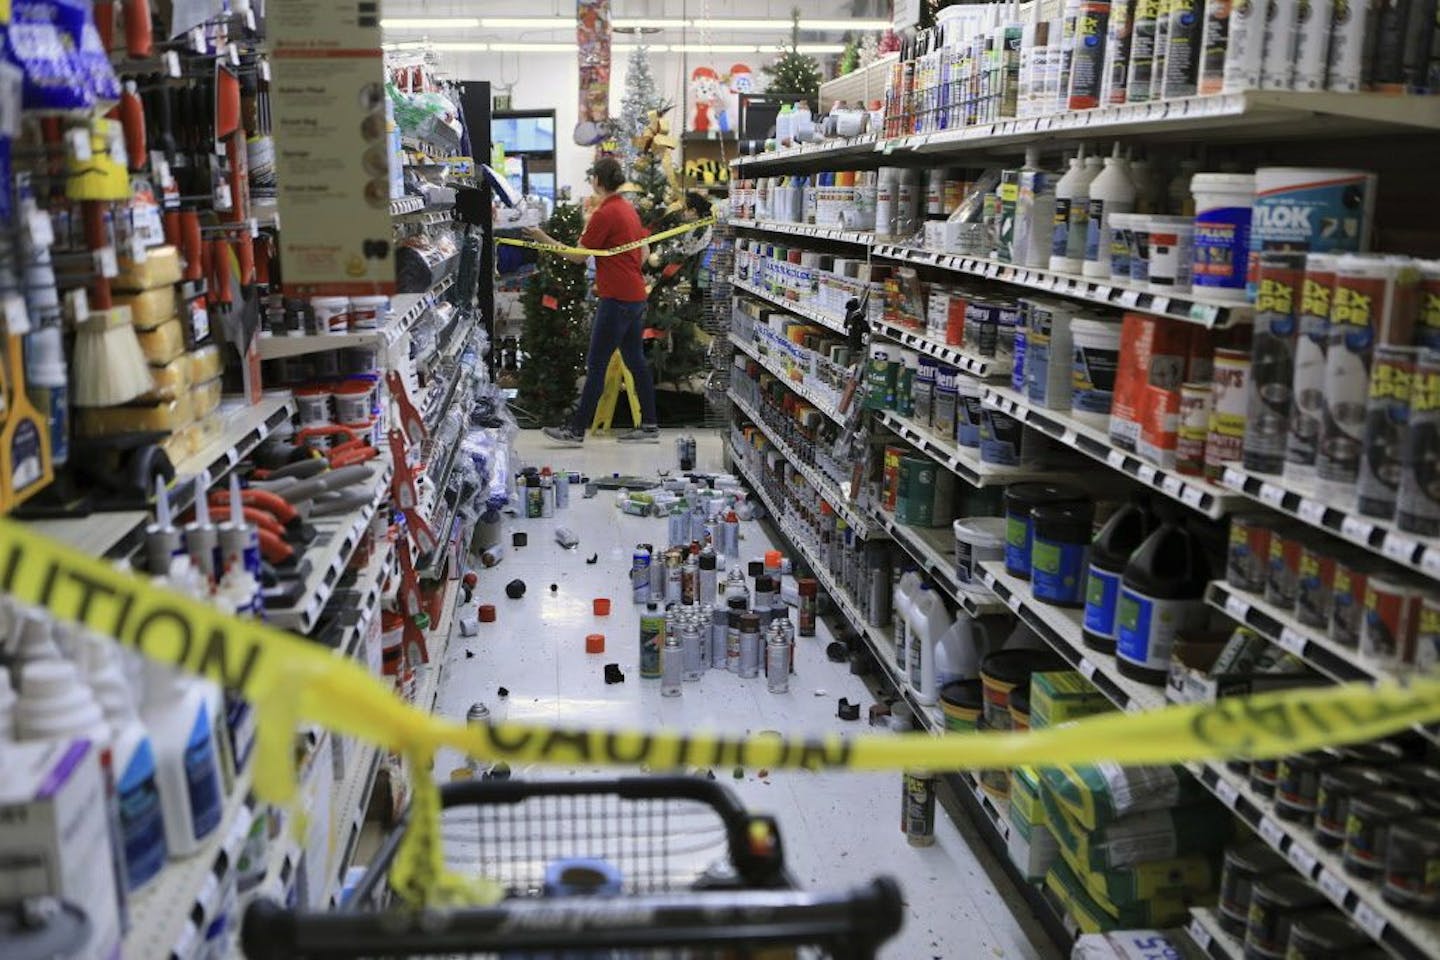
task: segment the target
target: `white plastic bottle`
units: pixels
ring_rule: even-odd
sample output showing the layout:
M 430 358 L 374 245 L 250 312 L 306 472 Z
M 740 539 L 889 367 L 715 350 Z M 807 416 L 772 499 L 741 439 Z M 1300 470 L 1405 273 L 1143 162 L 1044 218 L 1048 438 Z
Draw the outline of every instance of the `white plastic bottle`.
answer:
M 54 636 L 54 622 L 45 611 L 28 607 L 17 607 L 15 611 L 15 640 L 12 655 L 12 662 L 19 671 L 27 663 L 43 660 L 58 660 L 63 658 Z
M 1057 173 L 1040 167 L 1037 151 L 1033 170 L 1028 159 L 1020 179 L 1012 247 L 1014 262 L 1025 266 L 1043 268 L 1047 267 L 1052 245 L 1052 231 L 1057 205 L 1056 185 L 1060 177 Z
M 936 668 L 936 647 L 940 640 L 953 627 L 953 619 L 939 593 L 925 582 L 913 602 L 907 632 L 909 639 L 909 682 L 918 702 L 927 706 L 936 702 L 938 695 Z
M 109 762 L 116 798 L 119 840 L 126 889 L 133 894 L 160 872 L 168 855 L 160 796 L 157 784 L 154 751 L 147 731 L 136 712 L 132 693 L 119 664 L 117 648 L 108 640 L 88 634 L 85 639 L 85 676 L 110 726 Z
M 1084 243 L 1086 239 L 1086 225 L 1090 218 L 1090 184 L 1100 172 L 1100 157 L 1086 157 L 1082 144 L 1080 154 L 1070 159 L 1070 168 L 1056 185 L 1056 215 L 1050 237 L 1050 269 L 1063 273 L 1079 273 L 1084 263 Z
M 903 676 L 908 670 L 909 659 L 908 634 L 908 618 L 914 597 L 918 595 L 921 583 L 918 573 L 913 568 L 905 571 L 897 581 L 893 590 L 892 609 L 892 620 L 896 650 L 896 665 Z
M 107 741 L 110 733 L 100 706 L 89 688 L 84 684 L 75 665 L 63 659 L 46 659 L 28 662 L 21 669 L 19 694 L 13 709 L 15 736 L 17 740 L 38 740 L 72 738 L 86 738 L 99 744 Z
M 153 744 L 167 846 L 171 854 L 180 858 L 194 853 L 218 826 L 223 815 L 224 795 L 209 706 L 199 686 L 167 665 L 147 663 L 145 704 L 141 718 L 150 732 Z
M 0 666 L 0 745 L 15 741 L 14 722 L 14 709 L 16 701 L 16 695 L 10 681 L 10 673 L 7 667 Z
M 1127 150 L 1126 162 L 1136 196 L 1133 211 L 1141 213 L 1160 213 L 1158 193 L 1159 188 L 1158 179 L 1150 161 L 1143 157 L 1134 160 L 1132 151 Z
M 1083 276 L 1103 279 L 1110 277 L 1111 259 L 1111 229 L 1110 218 L 1113 214 L 1132 212 L 1135 201 L 1135 188 L 1125 161 L 1120 153 L 1120 145 L 1116 143 L 1110 157 L 1105 158 L 1103 169 L 1089 186 L 1087 236 Z

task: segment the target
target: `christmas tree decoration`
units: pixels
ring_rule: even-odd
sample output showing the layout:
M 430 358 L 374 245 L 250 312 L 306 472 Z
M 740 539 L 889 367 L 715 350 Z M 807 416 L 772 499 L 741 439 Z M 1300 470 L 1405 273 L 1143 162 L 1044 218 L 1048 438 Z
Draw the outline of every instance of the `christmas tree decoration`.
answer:
M 851 34 L 844 46 L 837 69 L 837 75 L 842 76 L 853 72 L 859 65 L 859 48 L 857 39 Z
M 868 67 L 880 58 L 879 37 L 873 34 L 868 34 L 860 40 L 859 51 L 858 68 L 863 69 Z
M 628 172 L 642 154 L 636 142 L 648 124 L 651 114 L 661 110 L 667 105 L 658 90 L 650 64 L 648 47 L 642 44 L 634 48 L 628 57 L 625 90 L 621 103 L 621 112 L 615 134 L 618 145 L 619 158 Z
M 770 78 L 767 93 L 782 98 L 803 99 L 818 106 L 819 98 L 819 87 L 822 79 L 820 65 L 814 57 L 799 52 L 800 34 L 800 11 L 795 7 L 792 11 L 792 25 L 789 48 L 782 47 L 780 55 L 775 62 L 761 68 Z
M 541 423 L 559 423 L 577 400 L 579 378 L 584 368 L 593 305 L 589 300 L 585 263 L 574 263 L 557 256 L 541 256 L 536 273 L 526 283 L 521 302 L 524 314 L 521 343 L 526 354 L 518 376 L 519 404 Z M 560 204 L 543 229 L 562 244 L 576 245 L 584 226 L 579 205 Z

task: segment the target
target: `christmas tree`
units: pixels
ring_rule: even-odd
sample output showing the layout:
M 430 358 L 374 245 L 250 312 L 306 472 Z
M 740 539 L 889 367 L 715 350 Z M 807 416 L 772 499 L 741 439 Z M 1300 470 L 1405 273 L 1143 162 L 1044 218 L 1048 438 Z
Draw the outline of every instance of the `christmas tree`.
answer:
M 592 308 L 587 299 L 588 288 L 585 265 L 549 255 L 540 257 L 537 271 L 528 281 L 521 299 L 524 315 L 521 345 L 525 355 L 518 377 L 519 405 L 544 424 L 560 423 L 577 399 L 577 381 L 584 366 Z M 560 204 L 544 227 L 548 234 L 563 244 L 575 245 L 583 229 L 581 208 L 573 204 Z
M 631 170 L 639 151 L 635 144 L 635 138 L 640 136 L 648 122 L 650 111 L 660 109 L 665 103 L 658 91 L 648 58 L 649 48 L 642 44 L 635 47 L 630 54 L 627 65 L 626 83 L 616 133 L 621 161 L 627 171 Z
M 807 101 L 813 110 L 818 109 L 821 71 L 818 61 L 814 57 L 799 53 L 800 11 L 795 7 L 792 11 L 792 29 L 789 49 L 783 48 L 775 62 L 761 69 L 770 77 L 767 93 L 773 96 Z

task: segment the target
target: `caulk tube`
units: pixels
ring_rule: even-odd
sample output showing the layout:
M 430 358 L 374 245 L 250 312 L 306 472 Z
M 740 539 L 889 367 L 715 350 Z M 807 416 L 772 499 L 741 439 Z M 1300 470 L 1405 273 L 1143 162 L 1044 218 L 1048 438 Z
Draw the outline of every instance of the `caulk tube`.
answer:
M 1083 0 L 1075 23 L 1067 107 L 1071 111 L 1094 109 L 1100 105 L 1111 4 L 1109 0 Z
M 1063 7 L 1062 22 L 1059 45 L 1058 87 L 1050 109 L 1062 112 L 1067 110 L 1073 63 L 1073 55 L 1076 44 L 1076 31 L 1083 4 L 1081 0 L 1065 0 Z
M 1266 89 L 1289 89 L 1293 88 L 1297 38 L 1298 0 L 1270 0 L 1265 23 L 1261 75 L 1261 88 Z
M 1358 92 L 1366 87 L 1371 60 L 1370 40 L 1375 30 L 1377 17 L 1376 4 L 1370 0 L 1334 0 L 1334 6 L 1327 69 L 1327 89 L 1334 92 Z
M 185 550 L 195 567 L 211 587 L 218 583 L 219 573 L 217 558 L 219 543 L 218 530 L 209 518 L 208 493 L 210 478 L 209 470 L 202 470 L 195 481 L 196 493 L 195 503 L 196 519 L 184 527 Z
M 1150 100 L 1150 88 L 1156 48 L 1160 0 L 1136 0 L 1131 31 L 1130 55 L 1126 86 L 1126 102 L 1133 103 L 1144 102 Z
M 1329 253 L 1310 253 L 1306 255 L 1300 295 L 1291 397 L 1291 407 L 1283 471 L 1286 478 L 1308 484 L 1314 479 L 1318 443 L 1323 420 L 1325 371 L 1329 334 L 1329 322 L 1338 255 Z
M 258 583 L 261 576 L 261 557 L 257 530 L 245 520 L 239 476 L 232 473 L 230 477 L 230 518 L 218 526 L 218 537 L 220 556 L 220 573 L 222 577 L 234 570 L 242 570 L 250 574 Z
M 1335 4 L 1334 0 L 1297 0 L 1297 16 L 1295 61 L 1293 89 L 1312 92 L 1325 89 L 1329 48 Z
M 1197 92 L 1202 95 L 1211 95 L 1221 92 L 1224 87 L 1225 61 L 1229 41 L 1230 21 L 1235 0 L 1209 0 L 1205 4 L 1204 24 L 1202 29 L 1197 88 Z M 1322 0 L 1328 4 L 1332 0 Z
M 1133 26 L 1137 0 L 1111 0 L 1101 88 L 1101 105 L 1122 105 L 1127 102 L 1128 76 Z
M 155 479 L 156 489 L 156 522 L 147 526 L 145 532 L 146 568 L 152 575 L 162 576 L 169 572 L 171 558 L 185 554 L 185 548 L 180 530 L 173 525 L 169 500 L 164 478 L 158 475 Z
M 1024 24 L 1021 32 L 1019 70 L 1019 95 L 1016 114 L 1021 117 L 1033 116 L 1039 113 L 1037 105 L 1043 83 L 1043 56 L 1041 52 L 1047 45 L 1048 22 L 1040 18 L 1042 3 L 1032 1 L 1031 19 Z
M 1260 88 L 1265 39 L 1265 24 L 1267 0 L 1232 0 L 1229 20 L 1222 89 L 1227 94 Z
M 1150 75 L 1149 101 L 1159 101 L 1163 95 L 1163 84 L 1166 68 L 1171 20 L 1170 21 L 1171 0 L 1159 0 L 1156 15 L 1156 29 L 1154 55 Z
M 1164 73 L 1162 79 L 1162 98 L 1169 99 L 1193 96 L 1197 93 L 1198 71 L 1202 50 L 1201 46 L 1205 0 L 1169 0 L 1167 42 Z

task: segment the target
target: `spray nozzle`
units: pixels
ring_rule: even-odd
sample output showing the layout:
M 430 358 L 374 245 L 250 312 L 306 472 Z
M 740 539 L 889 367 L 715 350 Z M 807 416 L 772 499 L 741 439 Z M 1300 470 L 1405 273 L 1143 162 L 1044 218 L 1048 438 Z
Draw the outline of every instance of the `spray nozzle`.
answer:
M 164 477 L 157 475 L 155 479 L 156 497 L 157 525 L 162 528 L 168 528 L 172 522 L 168 492 Z
M 199 526 L 203 527 L 210 524 L 210 520 L 208 504 L 208 491 L 210 484 L 210 475 L 208 469 L 201 471 L 196 480 L 196 521 Z
M 232 524 L 240 525 L 244 522 L 243 504 L 239 476 L 233 473 L 230 477 L 230 520 Z

